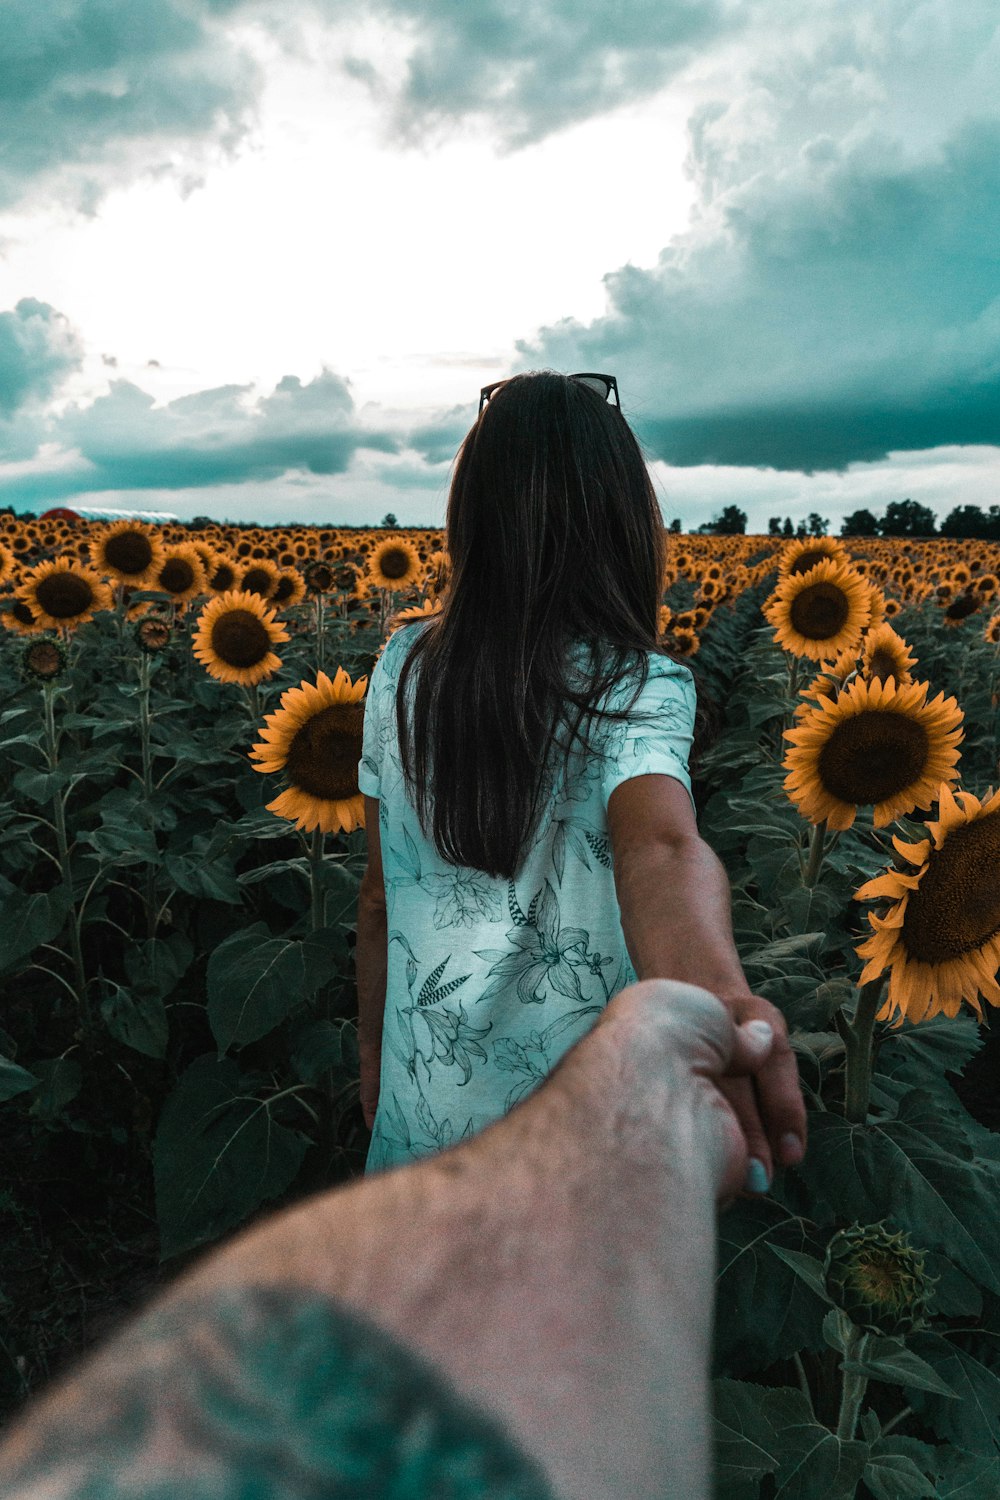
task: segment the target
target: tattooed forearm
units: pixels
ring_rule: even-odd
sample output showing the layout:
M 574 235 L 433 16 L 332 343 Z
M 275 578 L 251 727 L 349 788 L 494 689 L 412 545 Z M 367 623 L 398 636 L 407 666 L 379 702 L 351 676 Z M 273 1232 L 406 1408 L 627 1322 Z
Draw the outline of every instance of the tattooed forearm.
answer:
M 114 1339 L 23 1415 L 0 1447 L 0 1491 L 6 1500 L 139 1500 L 240 1500 L 249 1494 L 285 1500 L 425 1495 L 450 1500 L 553 1500 L 541 1468 L 519 1450 L 487 1415 L 461 1399 L 433 1367 L 371 1323 L 329 1299 L 282 1289 L 247 1287 L 181 1299 L 138 1316 Z

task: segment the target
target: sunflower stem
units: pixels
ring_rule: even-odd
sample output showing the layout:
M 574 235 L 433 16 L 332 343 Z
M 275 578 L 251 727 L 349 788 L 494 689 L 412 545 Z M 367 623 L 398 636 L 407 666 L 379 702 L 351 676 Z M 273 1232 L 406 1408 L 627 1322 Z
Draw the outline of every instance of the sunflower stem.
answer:
M 57 790 L 53 795 L 53 808 L 59 863 L 68 900 L 69 928 L 77 997 L 86 1035 L 90 1035 L 92 1024 L 82 952 L 79 920 L 75 905 L 65 818 L 65 794 Z M 50 774 L 55 772 L 58 766 L 58 738 L 56 733 L 54 707 L 55 682 L 44 682 L 43 689 L 46 747 Z
M 260 708 L 259 701 L 258 684 L 254 683 L 249 686 L 244 688 L 248 709 L 249 715 L 252 721 L 257 721 L 260 717 Z
M 813 826 L 807 865 L 803 873 L 803 884 L 810 889 L 815 885 L 821 869 L 825 852 L 824 841 L 828 821 L 824 819 L 817 824 Z
M 788 694 L 790 702 L 793 708 L 798 689 L 798 657 L 791 655 L 788 664 Z
M 324 926 L 324 903 L 321 876 L 321 869 L 324 853 L 324 832 L 318 824 L 313 831 L 310 855 L 311 913 L 311 927 L 314 931 Z
M 844 1373 L 840 1411 L 836 1437 L 847 1442 L 853 1440 L 862 1401 L 867 1388 L 868 1376 L 852 1371 Z M 846 1340 L 846 1359 L 852 1362 L 860 1362 L 863 1358 L 868 1332 L 851 1324 Z
M 883 982 L 880 976 L 861 987 L 853 1023 L 845 1021 L 842 1030 L 845 1042 L 846 1056 L 845 1119 L 851 1124 L 864 1124 L 867 1119 L 870 1097 L 872 1069 L 872 1040 L 875 1016 L 882 997 Z

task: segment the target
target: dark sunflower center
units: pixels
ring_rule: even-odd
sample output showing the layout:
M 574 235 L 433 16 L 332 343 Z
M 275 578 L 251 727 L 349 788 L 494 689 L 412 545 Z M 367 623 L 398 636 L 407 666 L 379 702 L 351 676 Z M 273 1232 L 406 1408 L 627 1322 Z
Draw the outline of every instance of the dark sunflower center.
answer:
M 379 566 L 383 575 L 389 578 L 396 579 L 403 577 L 408 571 L 410 566 L 410 557 L 400 548 L 393 548 L 386 551 L 380 559 Z
M 1000 813 L 995 812 L 950 831 L 940 851 L 931 850 L 930 861 L 916 889 L 910 892 L 902 929 L 902 938 L 908 954 L 918 962 L 939 963 L 959 957 L 984 943 L 1000 931 Z
M 886 648 L 878 648 L 873 652 L 870 664 L 870 677 L 882 681 L 891 676 L 898 681 L 903 673 L 899 662 L 891 651 Z
M 108 538 L 104 545 L 104 554 L 109 565 L 126 574 L 140 574 L 146 571 L 153 559 L 153 550 L 150 540 L 144 533 L 137 531 L 123 531 Z
M 231 609 L 220 616 L 213 625 L 211 635 L 211 646 L 216 655 L 227 665 L 234 668 L 246 668 L 256 666 L 264 660 L 272 649 L 271 637 L 260 618 L 249 609 Z
M 837 635 L 848 620 L 850 607 L 848 599 L 842 589 L 830 582 L 819 582 L 802 590 L 793 600 L 790 609 L 790 622 L 799 634 L 809 640 L 826 640 Z
M 244 574 L 242 584 L 244 590 L 266 598 L 270 592 L 273 582 L 272 576 L 266 569 L 255 567 L 249 567 Z
M 12 611 L 13 615 L 20 623 L 28 625 L 35 623 L 35 617 L 28 605 L 23 601 L 18 600 L 15 604 Z
M 979 600 L 974 593 L 964 593 L 952 602 L 945 611 L 947 617 L 953 619 L 961 619 L 966 617 L 977 610 L 979 606 Z
M 212 575 L 210 582 L 210 586 L 214 591 L 223 592 L 231 588 L 235 581 L 235 571 L 231 565 L 224 563 L 218 566 Z
M 900 713 L 877 709 L 870 709 L 837 723 L 819 755 L 818 774 L 825 790 L 848 804 L 861 805 L 877 804 L 899 794 L 918 780 L 925 771 L 929 749 L 928 735 L 920 723 Z
M 195 574 L 194 569 L 188 560 L 182 557 L 174 557 L 169 559 L 159 572 L 158 586 L 169 593 L 180 594 L 190 589 L 195 580 Z
M 344 800 L 358 794 L 358 763 L 361 757 L 364 713 L 364 703 L 350 703 L 326 707 L 308 719 L 295 735 L 288 754 L 286 769 L 292 784 L 310 795 L 326 800 Z
M 273 598 L 275 602 L 282 603 L 290 597 L 294 590 L 294 580 L 290 577 L 286 575 L 280 578 L 274 591 Z
M 802 574 L 821 562 L 828 559 L 830 555 L 825 549 L 809 549 L 801 554 L 792 564 L 789 569 L 790 574 Z
M 92 606 L 94 598 L 92 587 L 85 577 L 71 572 L 63 572 L 50 575 L 40 581 L 35 587 L 35 595 L 41 608 L 51 617 L 59 619 L 69 619 L 84 613 Z

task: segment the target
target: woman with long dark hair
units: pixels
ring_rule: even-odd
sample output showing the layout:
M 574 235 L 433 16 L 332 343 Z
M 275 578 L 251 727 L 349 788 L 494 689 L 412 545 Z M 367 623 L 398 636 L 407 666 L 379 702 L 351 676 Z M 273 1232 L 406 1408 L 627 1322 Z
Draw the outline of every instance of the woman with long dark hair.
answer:
M 531 1093 L 620 990 L 641 978 L 674 978 L 701 985 L 733 1005 L 736 1020 L 778 1015 L 767 1001 L 751 995 L 733 946 L 726 873 L 698 834 L 688 763 L 698 700 L 692 670 L 658 644 L 658 618 L 666 561 L 662 517 L 641 450 L 620 410 L 614 377 L 546 372 L 518 375 L 483 390 L 478 418 L 460 447 L 449 496 L 446 541 L 452 570 L 440 615 L 398 629 L 387 642 L 368 685 L 359 786 L 365 797 L 369 858 L 359 909 L 357 956 L 363 1108 L 372 1133 L 367 1172 L 405 1163 L 477 1134 Z M 757 1191 L 770 1181 L 773 1158 L 750 1079 L 733 1080 L 731 1100 L 758 1161 Z M 797 1077 L 792 1053 L 780 1062 L 783 1093 Z

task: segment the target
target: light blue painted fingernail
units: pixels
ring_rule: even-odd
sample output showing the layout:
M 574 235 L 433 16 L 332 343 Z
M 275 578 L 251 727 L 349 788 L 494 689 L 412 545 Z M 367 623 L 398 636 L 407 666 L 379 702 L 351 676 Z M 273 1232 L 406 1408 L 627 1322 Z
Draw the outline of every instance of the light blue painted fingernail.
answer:
M 749 1160 L 745 1184 L 745 1191 L 762 1194 L 768 1192 L 770 1181 L 765 1166 L 758 1158 L 753 1157 Z

